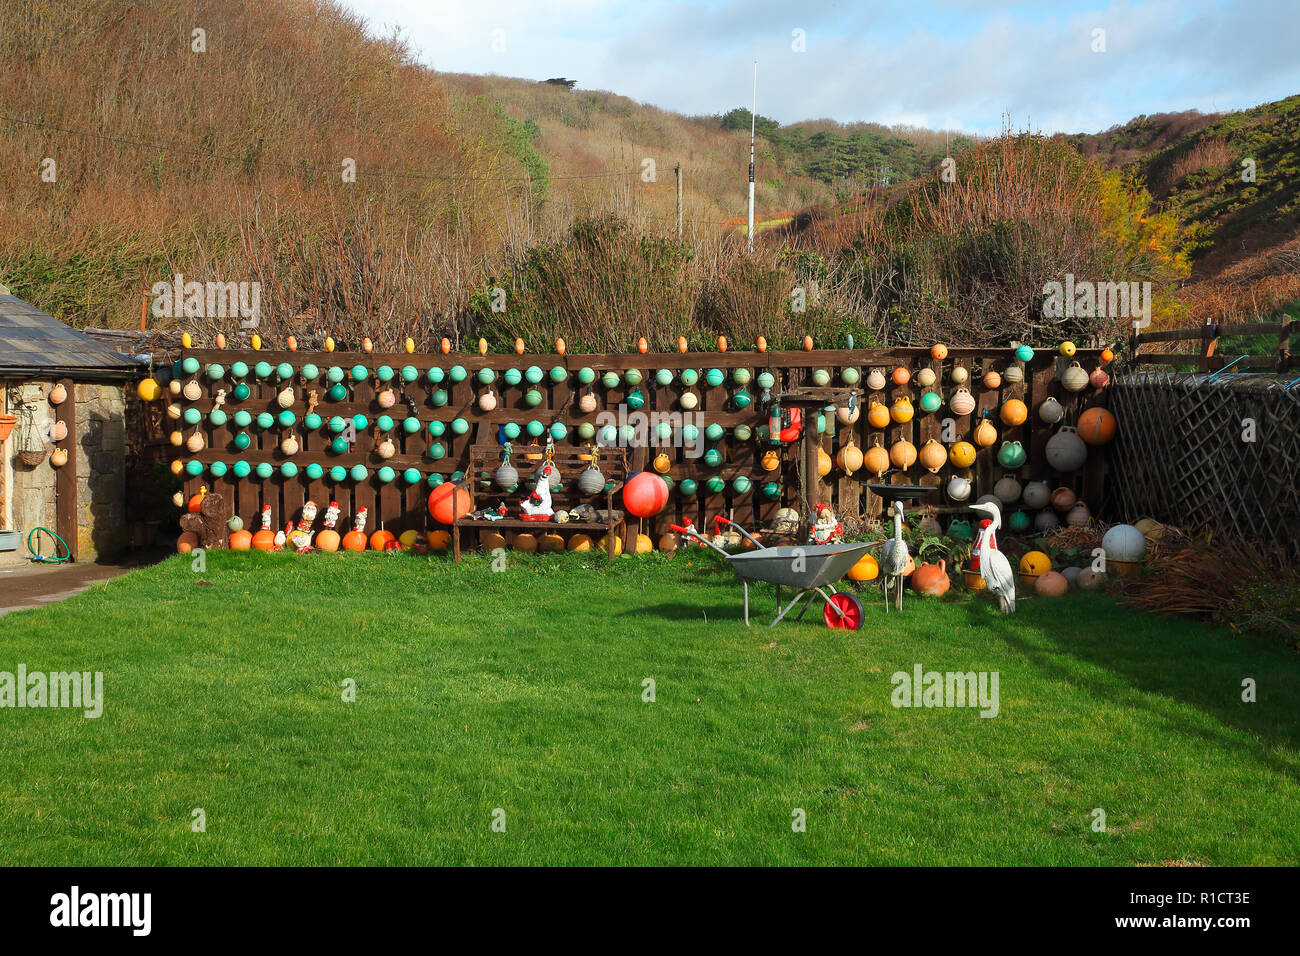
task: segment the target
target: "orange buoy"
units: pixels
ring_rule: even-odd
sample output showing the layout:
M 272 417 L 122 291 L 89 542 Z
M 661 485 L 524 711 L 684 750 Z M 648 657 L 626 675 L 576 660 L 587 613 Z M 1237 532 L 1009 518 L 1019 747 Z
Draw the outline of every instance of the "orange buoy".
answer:
M 644 337 L 640 337 L 637 341 L 636 346 L 639 353 L 645 354 L 648 349 L 648 342 Z
M 367 538 L 364 532 L 353 530 L 344 535 L 342 539 L 342 547 L 346 550 L 356 552 L 361 552 L 367 549 Z
M 685 336 L 679 336 L 677 340 L 677 345 L 679 353 L 686 353 L 688 346 L 687 340 Z
M 252 534 L 246 530 L 240 530 L 231 532 L 229 539 L 229 546 L 232 551 L 247 551 L 251 549 L 252 543 Z
M 186 531 L 181 534 L 177 541 L 177 551 L 182 554 L 189 553 L 195 548 L 199 547 L 199 540 L 197 535 L 193 532 Z
M 947 357 L 948 351 L 947 346 L 941 343 L 935 343 L 930 350 L 931 357 L 936 360 L 941 361 Z
M 803 342 L 803 347 L 805 351 L 812 351 L 814 346 L 812 335 L 805 335 Z
M 566 353 L 566 344 L 564 338 L 557 338 L 555 345 L 557 354 L 562 355 Z
M 317 548 L 324 552 L 335 552 L 339 550 L 341 541 L 339 533 L 332 529 L 322 529 L 316 536 L 314 542 Z
M 1077 425 L 1078 435 L 1089 445 L 1103 445 L 1109 443 L 1115 436 L 1117 429 L 1117 420 L 1114 414 L 1107 409 L 1099 407 L 1087 409 L 1080 417 Z
M 758 352 L 762 353 L 766 352 L 767 346 L 767 341 L 765 337 L 761 335 L 757 337 L 756 344 Z
M 252 547 L 264 551 L 270 551 L 274 547 L 275 541 L 275 533 L 268 529 L 263 529 L 255 533 L 252 538 Z
M 428 508 L 433 518 L 440 523 L 450 525 L 458 518 L 468 514 L 471 509 L 470 493 L 450 482 L 445 482 L 431 492 L 428 501 Z
M 514 349 L 516 354 L 520 355 L 524 354 L 525 348 L 525 344 L 522 338 L 516 337 L 514 344 Z
M 910 381 L 911 375 L 910 371 L 906 368 L 902 366 L 898 366 L 894 369 L 891 377 L 895 385 L 901 386 L 905 385 Z
M 296 351 L 298 347 L 298 343 L 296 337 L 293 335 L 289 335 L 287 339 L 287 346 L 289 351 Z
M 718 347 L 719 351 L 725 353 L 727 350 L 727 341 L 726 337 L 720 335 L 717 340 Z
M 1027 407 L 1023 401 L 1012 398 L 1003 403 L 1000 413 L 1001 420 L 1009 426 L 1020 426 L 1027 420 L 1028 412 Z
M 373 352 L 373 345 L 372 340 L 368 337 L 364 337 L 362 341 L 362 347 L 364 352 L 369 353 Z
M 1102 350 L 1100 358 L 1103 363 L 1109 363 L 1113 361 L 1114 357 L 1113 351 L 1109 348 L 1106 348 Z
M 370 548 L 377 551 L 384 551 L 389 549 L 390 543 L 394 543 L 398 540 L 391 532 L 382 529 L 376 531 L 371 535 L 369 540 Z
M 450 350 L 450 343 L 449 338 L 443 337 L 440 342 L 440 349 L 443 354 L 449 354 Z

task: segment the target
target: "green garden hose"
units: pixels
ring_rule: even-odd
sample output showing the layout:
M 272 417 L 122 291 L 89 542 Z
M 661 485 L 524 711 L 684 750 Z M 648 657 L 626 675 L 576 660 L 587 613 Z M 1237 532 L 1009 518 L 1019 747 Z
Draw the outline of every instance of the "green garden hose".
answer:
M 69 561 L 71 556 L 70 551 L 66 543 L 56 532 L 44 527 L 35 527 L 29 533 L 26 540 L 26 546 L 33 561 L 48 563 L 61 563 Z M 57 555 L 57 547 L 55 554 L 51 556 L 46 556 L 38 554 L 32 545 L 32 537 L 39 532 L 44 532 L 54 538 L 63 549 L 64 553 L 61 557 Z

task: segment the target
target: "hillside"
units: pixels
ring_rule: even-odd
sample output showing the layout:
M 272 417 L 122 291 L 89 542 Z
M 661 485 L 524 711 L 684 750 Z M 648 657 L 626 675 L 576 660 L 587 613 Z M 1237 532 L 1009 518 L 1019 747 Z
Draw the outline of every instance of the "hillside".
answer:
M 1180 293 L 1191 318 L 1241 321 L 1300 309 L 1300 95 L 1239 112 L 1223 114 L 1180 113 L 1138 118 L 1121 127 L 1090 136 L 1062 137 L 1080 152 L 1114 168 L 1121 168 L 1150 191 L 1161 208 L 1173 213 L 1187 227 L 1193 267 L 1191 278 Z

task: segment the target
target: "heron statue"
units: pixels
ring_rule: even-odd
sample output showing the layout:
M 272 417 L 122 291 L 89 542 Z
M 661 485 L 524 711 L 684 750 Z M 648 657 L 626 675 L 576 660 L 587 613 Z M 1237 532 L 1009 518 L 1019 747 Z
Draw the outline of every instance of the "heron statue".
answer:
M 881 552 L 880 567 L 886 612 L 889 610 L 891 588 L 897 586 L 897 609 L 901 612 L 904 583 L 904 573 L 910 558 L 907 545 L 902 536 L 903 506 L 901 501 L 896 500 L 893 504 L 893 537 L 883 543 Z
M 989 590 L 997 596 L 1001 611 L 1005 614 L 1013 614 L 1016 608 L 1015 579 L 1009 560 L 994 544 L 994 535 L 1001 525 L 1000 508 L 991 502 L 974 503 L 971 508 L 986 515 L 992 523 L 980 530 L 972 555 L 978 557 L 981 576 Z

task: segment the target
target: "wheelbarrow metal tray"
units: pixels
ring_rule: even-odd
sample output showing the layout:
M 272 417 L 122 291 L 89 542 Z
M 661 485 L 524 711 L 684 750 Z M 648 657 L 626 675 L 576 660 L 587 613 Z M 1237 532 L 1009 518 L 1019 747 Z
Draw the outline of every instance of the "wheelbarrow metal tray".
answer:
M 819 587 L 840 579 L 871 547 L 871 543 L 841 543 L 836 544 L 772 547 L 729 555 L 729 560 L 735 573 L 743 579 L 761 581 L 802 590 Z

